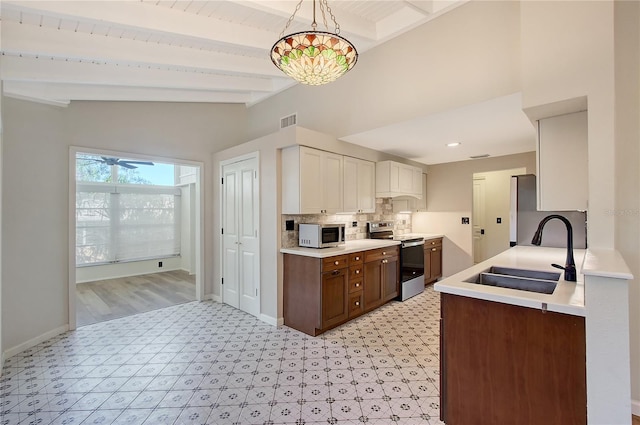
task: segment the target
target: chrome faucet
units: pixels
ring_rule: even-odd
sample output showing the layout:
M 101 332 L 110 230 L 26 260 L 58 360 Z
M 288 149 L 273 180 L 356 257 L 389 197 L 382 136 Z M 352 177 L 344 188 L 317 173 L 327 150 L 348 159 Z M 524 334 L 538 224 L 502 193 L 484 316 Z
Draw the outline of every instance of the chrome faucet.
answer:
M 553 214 L 546 217 L 540 222 L 531 242 L 534 245 L 540 246 L 541 242 L 543 229 L 546 223 L 552 219 L 559 219 L 564 223 L 567 229 L 567 255 L 564 267 L 557 264 L 550 264 L 554 267 L 564 270 L 564 279 L 567 281 L 571 281 L 575 282 L 577 280 L 575 262 L 573 254 L 573 231 L 572 226 L 568 219 L 560 215 Z

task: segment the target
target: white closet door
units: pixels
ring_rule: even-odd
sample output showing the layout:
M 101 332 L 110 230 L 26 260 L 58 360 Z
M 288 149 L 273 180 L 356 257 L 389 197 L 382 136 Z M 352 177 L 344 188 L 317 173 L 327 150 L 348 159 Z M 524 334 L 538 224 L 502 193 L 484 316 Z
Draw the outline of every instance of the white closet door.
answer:
M 260 313 L 259 233 L 259 185 L 257 173 L 258 169 L 258 161 L 256 157 L 223 166 L 223 236 L 222 240 L 223 248 L 223 302 L 256 316 Z

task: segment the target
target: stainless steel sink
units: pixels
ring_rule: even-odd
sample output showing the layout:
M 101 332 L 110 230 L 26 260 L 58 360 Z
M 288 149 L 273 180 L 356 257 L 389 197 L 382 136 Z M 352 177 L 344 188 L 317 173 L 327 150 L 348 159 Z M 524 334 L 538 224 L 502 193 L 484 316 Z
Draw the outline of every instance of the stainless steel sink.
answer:
M 539 279 L 547 280 L 558 281 L 561 275 L 560 273 L 544 271 L 521 269 L 497 266 L 493 266 L 486 271 L 489 273 L 503 275 L 522 277 L 526 278 Z
M 472 277 L 465 282 L 485 285 L 494 286 L 540 293 L 552 294 L 555 289 L 561 273 L 511 268 L 494 266 Z

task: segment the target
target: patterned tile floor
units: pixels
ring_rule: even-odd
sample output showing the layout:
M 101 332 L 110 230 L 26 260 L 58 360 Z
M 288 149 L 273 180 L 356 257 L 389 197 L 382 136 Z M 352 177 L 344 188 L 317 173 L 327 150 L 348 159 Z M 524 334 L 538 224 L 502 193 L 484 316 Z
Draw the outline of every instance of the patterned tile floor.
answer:
M 213 302 L 194 302 L 89 326 L 61 335 L 6 360 L 0 383 L 0 424 L 243 424 L 439 424 L 438 373 L 439 296 L 430 287 L 424 293 L 402 303 L 392 302 L 366 315 L 315 338 L 286 327 L 275 328 L 229 306 Z

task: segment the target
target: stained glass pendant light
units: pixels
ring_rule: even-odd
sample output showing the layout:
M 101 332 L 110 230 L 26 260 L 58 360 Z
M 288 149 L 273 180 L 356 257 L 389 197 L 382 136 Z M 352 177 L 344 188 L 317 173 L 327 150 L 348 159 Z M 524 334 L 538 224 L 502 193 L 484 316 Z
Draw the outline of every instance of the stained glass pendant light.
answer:
M 318 0 L 319 7 L 323 18 L 324 24 L 327 30 L 326 13 L 328 13 L 335 26 L 334 33 L 322 31 L 317 31 L 316 14 L 316 0 L 313 0 L 313 19 L 311 31 L 299 32 L 283 36 L 273 46 L 271 50 L 271 61 L 286 74 L 301 83 L 309 85 L 321 85 L 334 81 L 348 71 L 353 68 L 359 56 L 353 44 L 340 35 L 340 28 L 326 0 Z M 281 35 L 285 33 L 300 8 L 303 0 L 300 0 L 288 21 Z

